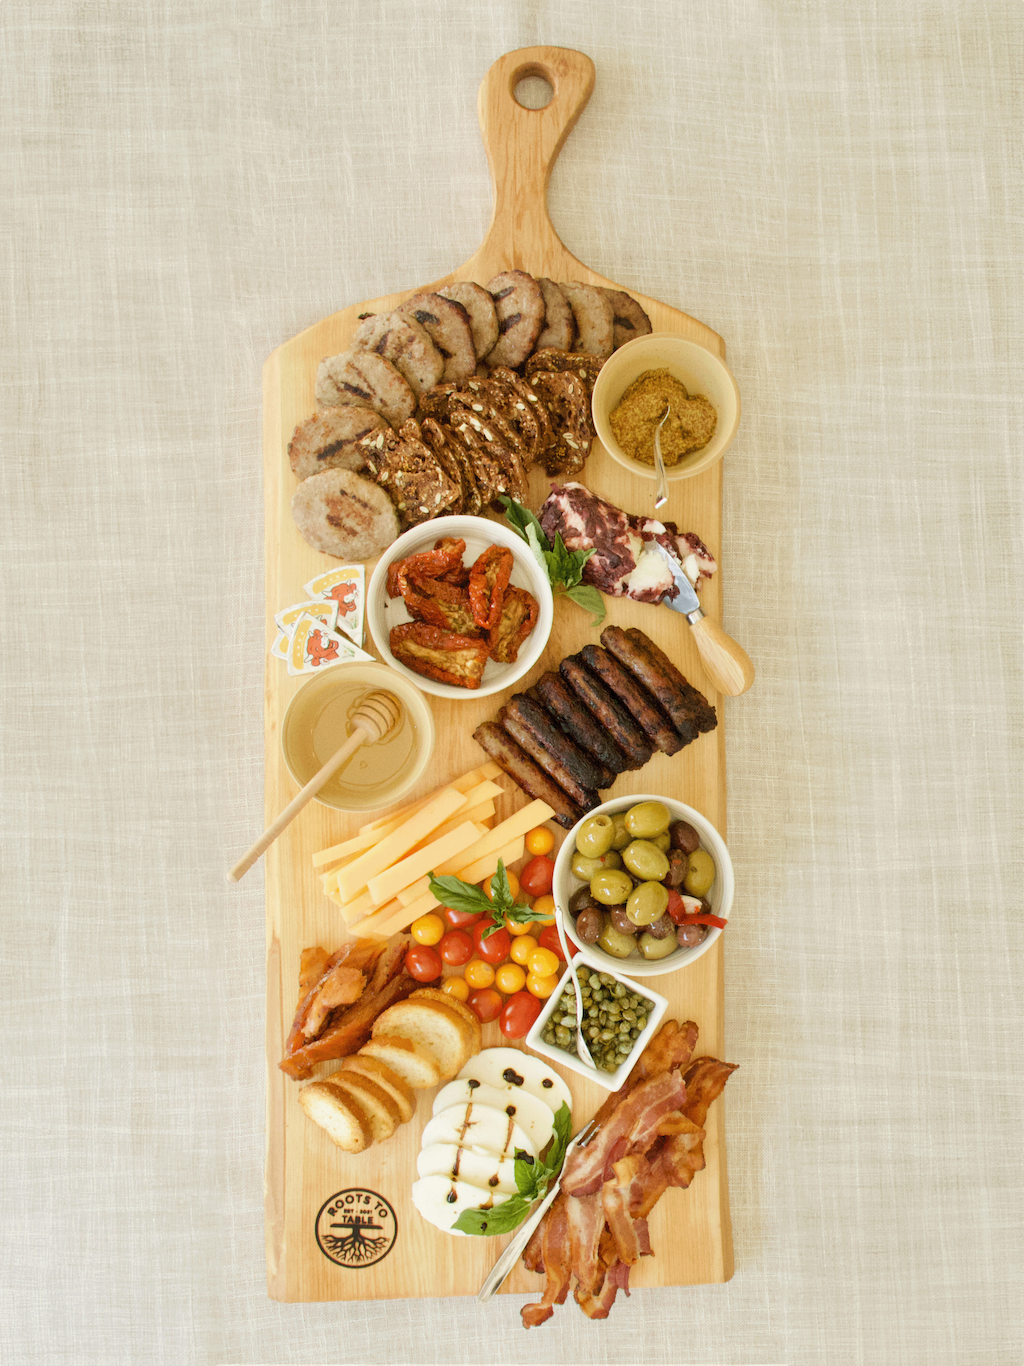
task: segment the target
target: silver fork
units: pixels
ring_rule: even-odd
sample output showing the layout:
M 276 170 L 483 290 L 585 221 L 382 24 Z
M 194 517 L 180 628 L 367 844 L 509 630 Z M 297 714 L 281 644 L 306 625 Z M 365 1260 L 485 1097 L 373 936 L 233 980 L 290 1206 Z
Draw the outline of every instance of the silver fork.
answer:
M 584 1064 L 596 1070 L 596 1066 L 583 1036 L 582 1023 L 583 1019 L 582 994 L 573 959 L 570 954 L 563 926 L 561 911 L 556 910 L 556 928 L 562 950 L 566 961 L 569 966 L 573 984 L 577 1023 L 576 1040 L 577 1055 Z
M 661 507 L 668 501 L 667 481 L 661 446 L 661 430 L 670 414 L 671 408 L 668 406 L 655 431 L 654 438 L 655 464 L 657 483 L 655 506 L 656 510 Z
M 484 1281 L 476 1297 L 480 1303 L 487 1302 L 496 1292 L 516 1263 L 529 1240 L 558 1193 L 563 1175 L 570 1156 L 577 1147 L 585 1147 L 597 1131 L 595 1120 L 591 1119 L 587 1125 L 574 1137 L 567 1147 L 561 1170 L 537 1208 L 518 1230 Z

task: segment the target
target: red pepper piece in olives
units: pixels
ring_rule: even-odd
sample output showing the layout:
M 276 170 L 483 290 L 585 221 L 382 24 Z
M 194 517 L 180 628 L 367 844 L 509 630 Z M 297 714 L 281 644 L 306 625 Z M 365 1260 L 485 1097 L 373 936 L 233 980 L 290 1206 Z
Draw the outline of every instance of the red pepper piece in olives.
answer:
M 596 943 L 603 929 L 604 919 L 601 911 L 594 905 L 590 904 L 583 908 L 578 915 L 575 924 L 575 932 L 584 943 Z
M 671 843 L 673 848 L 679 850 L 688 855 L 698 848 L 700 842 L 698 833 L 693 826 L 684 821 L 677 821 L 672 824 L 670 828 Z

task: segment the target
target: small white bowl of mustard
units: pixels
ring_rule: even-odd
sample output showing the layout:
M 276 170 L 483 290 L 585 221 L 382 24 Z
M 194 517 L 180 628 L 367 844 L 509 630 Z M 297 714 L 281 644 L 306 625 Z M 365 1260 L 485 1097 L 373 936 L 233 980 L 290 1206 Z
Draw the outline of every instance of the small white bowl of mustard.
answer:
M 651 410 L 650 400 L 643 404 L 635 386 L 647 376 L 651 386 L 659 385 L 665 371 L 673 389 L 681 384 L 689 399 L 699 400 L 684 417 L 701 436 L 707 429 L 708 404 L 714 411 L 714 431 L 706 443 L 673 458 L 669 443 L 662 438 L 667 480 L 672 481 L 699 475 L 720 460 L 736 435 L 740 417 L 740 394 L 731 370 L 718 356 L 697 343 L 670 333 L 653 333 L 624 344 L 606 360 L 599 373 L 592 395 L 592 411 L 597 436 L 611 457 L 626 469 L 654 481 L 653 428 L 659 415 Z M 636 397 L 633 414 L 629 412 L 630 400 L 622 401 L 632 386 Z M 617 426 L 630 450 L 617 438 Z

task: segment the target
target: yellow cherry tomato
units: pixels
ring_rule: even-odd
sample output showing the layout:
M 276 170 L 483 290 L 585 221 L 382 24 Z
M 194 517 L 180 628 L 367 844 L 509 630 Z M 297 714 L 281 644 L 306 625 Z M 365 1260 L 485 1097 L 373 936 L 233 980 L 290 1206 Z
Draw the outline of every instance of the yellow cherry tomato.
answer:
M 530 935 L 532 934 L 532 922 L 514 923 L 506 920 L 505 927 L 509 934 L 514 938 Z
M 530 954 L 527 964 L 530 974 L 539 977 L 545 978 L 557 975 L 560 964 L 558 956 L 550 950 L 539 947 Z
M 442 985 L 442 991 L 449 995 L 454 999 L 461 1002 L 465 1002 L 470 994 L 468 985 L 462 976 L 452 976 L 445 979 Z
M 557 974 L 545 975 L 540 975 L 530 972 L 526 979 L 526 988 L 529 993 L 541 999 L 545 999 L 551 996 L 558 984 L 558 978 Z
M 430 913 L 424 915 L 413 921 L 409 931 L 417 944 L 430 946 L 437 945 L 445 932 L 445 924 L 437 914 Z
M 515 963 L 524 966 L 528 964 L 530 954 L 538 948 L 538 941 L 530 935 L 514 938 L 510 950 L 510 958 Z
M 544 918 L 542 922 L 538 922 L 546 925 L 555 923 L 555 904 L 553 896 L 549 894 L 538 897 L 534 902 L 532 908 L 535 913 L 541 914 Z
M 476 990 L 490 987 L 495 979 L 495 969 L 488 963 L 479 959 L 472 959 L 466 965 L 464 971 L 464 979 L 468 986 Z
M 506 868 L 506 874 L 508 881 L 513 901 L 519 892 L 519 882 L 515 873 Z M 497 875 L 495 874 L 480 884 L 482 889 L 485 893 L 490 901 L 494 901 L 494 893 L 492 885 L 494 879 Z
M 529 831 L 525 838 L 525 848 L 532 855 L 547 855 L 552 849 L 554 845 L 554 833 L 546 826 L 539 826 Z
M 498 990 L 507 995 L 512 995 L 520 991 L 525 987 L 527 975 L 523 968 L 511 962 L 502 965 L 496 970 L 494 983 Z

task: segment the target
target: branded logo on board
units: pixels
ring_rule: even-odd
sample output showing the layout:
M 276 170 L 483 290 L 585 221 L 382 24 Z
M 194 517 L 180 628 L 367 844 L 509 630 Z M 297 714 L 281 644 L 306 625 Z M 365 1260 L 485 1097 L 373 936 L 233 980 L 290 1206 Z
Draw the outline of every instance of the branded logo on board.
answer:
M 350 1269 L 358 1269 L 371 1266 L 382 1260 L 394 1245 L 397 1234 L 397 1219 L 391 1204 L 375 1191 L 359 1188 L 351 1188 L 336 1193 L 327 1199 L 318 1212 L 315 1229 L 317 1243 L 324 1255 L 335 1264 Z

